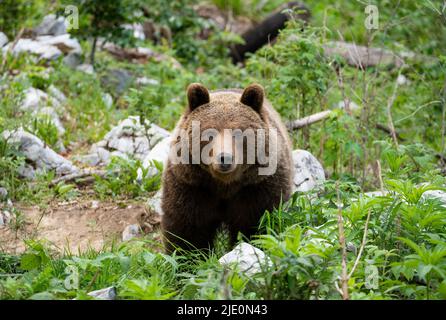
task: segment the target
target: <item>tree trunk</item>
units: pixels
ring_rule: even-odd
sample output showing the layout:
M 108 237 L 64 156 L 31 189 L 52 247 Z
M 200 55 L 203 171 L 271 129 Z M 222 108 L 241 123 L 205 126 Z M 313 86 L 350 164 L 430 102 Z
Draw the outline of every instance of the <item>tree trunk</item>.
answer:
M 94 66 L 95 60 L 95 55 L 97 43 L 97 38 L 96 36 L 93 40 L 92 47 L 90 55 L 90 63 L 93 67 Z

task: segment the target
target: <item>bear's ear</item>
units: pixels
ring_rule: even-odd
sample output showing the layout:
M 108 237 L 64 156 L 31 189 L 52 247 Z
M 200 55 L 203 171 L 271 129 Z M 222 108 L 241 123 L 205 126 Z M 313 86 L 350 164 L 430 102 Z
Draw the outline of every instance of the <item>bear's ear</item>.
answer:
M 210 102 L 210 98 L 208 90 L 202 85 L 198 83 L 193 83 L 188 86 L 187 91 L 187 95 L 189 107 L 189 110 L 192 111 L 198 107 L 204 104 L 206 104 Z
M 263 105 L 264 95 L 264 90 L 262 86 L 258 84 L 254 83 L 245 88 L 243 92 L 241 97 L 240 102 L 254 109 L 255 111 L 260 112 L 261 109 Z

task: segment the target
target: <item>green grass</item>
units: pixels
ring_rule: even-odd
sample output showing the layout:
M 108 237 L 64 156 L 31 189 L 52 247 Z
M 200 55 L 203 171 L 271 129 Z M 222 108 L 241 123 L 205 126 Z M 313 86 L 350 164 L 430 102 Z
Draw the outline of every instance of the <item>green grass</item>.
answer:
M 349 293 L 352 299 L 445 299 L 446 272 L 445 209 L 437 200 L 425 199 L 419 195 L 429 189 L 443 189 L 437 186 L 418 187 L 402 180 L 388 180 L 387 187 L 392 191 L 388 196 L 369 198 L 359 193 L 353 184 L 328 182 L 317 194 L 295 194 L 290 201 L 274 212 L 266 214 L 262 220 L 261 233 L 252 243 L 265 251 L 271 260 L 271 265 L 263 264 L 260 273 L 250 276 L 234 267 L 222 267 L 217 260 L 225 250 L 226 243 L 223 236 L 214 251 L 208 254 L 179 252 L 171 256 L 159 252 L 160 245 L 149 236 L 145 238 L 107 247 L 98 252 L 91 250 L 74 254 L 69 252 L 62 254 L 52 251 L 51 245 L 43 242 L 28 241 L 26 253 L 18 257 L 4 254 L 0 256 L 0 270 L 4 273 L 0 278 L 0 299 L 31 299 L 46 298 L 57 299 L 88 298 L 87 292 L 105 287 L 114 286 L 120 299 L 341 299 L 335 285 L 341 273 L 341 260 L 337 218 L 339 211 L 334 202 L 343 202 L 342 213 L 348 247 L 346 258 L 348 272 L 352 271 L 356 258 L 361 247 L 366 223 L 368 228 L 363 254 L 349 280 Z
M 122 197 L 135 198 L 146 197 L 150 192 L 158 190 L 161 184 L 161 176 L 163 168 L 163 164 L 154 160 L 149 167 L 144 168 L 140 160 L 130 159 L 125 159 L 118 157 L 112 157 L 111 162 L 106 166 L 107 174 L 103 177 L 96 176 L 95 190 L 98 197 L 102 198 L 113 197 Z M 151 174 L 151 170 L 156 170 L 156 174 Z

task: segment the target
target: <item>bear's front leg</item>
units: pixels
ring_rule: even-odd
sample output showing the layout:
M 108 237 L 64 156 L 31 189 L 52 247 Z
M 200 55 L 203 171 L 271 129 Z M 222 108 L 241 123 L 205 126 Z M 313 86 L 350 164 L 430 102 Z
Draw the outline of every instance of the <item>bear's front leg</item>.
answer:
M 211 248 L 217 229 L 221 223 L 218 219 L 218 212 L 212 197 L 206 192 L 200 188 L 176 183 L 174 187 L 165 182 L 163 190 L 162 205 L 163 215 L 161 221 L 161 226 L 163 234 L 163 240 L 166 252 L 171 253 L 177 248 L 189 250 L 198 249 L 207 249 Z
M 288 200 L 290 196 L 290 192 L 289 189 L 282 189 L 280 184 L 278 185 L 274 180 L 270 178 L 259 184 L 247 186 L 238 192 L 236 196 L 232 199 L 227 208 L 227 212 L 225 224 L 229 226 L 231 245 L 235 244 L 239 232 L 248 238 L 257 233 L 261 218 L 267 209 L 270 212 L 279 207 L 280 203 Z
M 171 253 L 176 249 L 192 250 L 199 249 L 209 249 L 212 247 L 212 243 L 216 233 L 217 227 L 214 223 L 190 223 L 187 218 L 190 210 L 176 210 L 176 212 L 172 215 L 168 214 L 163 216 L 161 224 L 163 235 L 163 241 L 166 253 Z

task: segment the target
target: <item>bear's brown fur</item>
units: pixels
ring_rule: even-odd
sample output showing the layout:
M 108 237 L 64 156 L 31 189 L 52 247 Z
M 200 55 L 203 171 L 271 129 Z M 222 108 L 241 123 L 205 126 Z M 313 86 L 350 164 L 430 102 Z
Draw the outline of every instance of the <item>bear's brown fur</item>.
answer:
M 236 241 L 238 231 L 249 237 L 256 231 L 260 218 L 266 210 L 271 210 L 290 197 L 292 186 L 292 174 L 293 168 L 291 152 L 291 144 L 285 127 L 278 114 L 264 97 L 264 90 L 260 85 L 252 84 L 243 91 L 235 89 L 220 90 L 209 93 L 206 88 L 199 84 L 191 84 L 187 91 L 189 105 L 174 130 L 171 152 L 175 142 L 179 140 L 181 129 L 191 136 L 192 121 L 200 121 L 202 131 L 208 128 L 215 128 L 219 133 L 226 129 L 266 129 L 273 128 L 277 130 L 277 169 L 272 175 L 258 175 L 260 165 L 256 160 L 255 164 L 231 164 L 231 173 L 221 172 L 225 168 L 221 163 L 213 165 L 172 163 L 170 155 L 166 165 L 163 176 L 162 210 L 164 214 L 161 223 L 166 251 L 171 252 L 175 247 L 186 248 L 209 248 L 219 227 L 224 224 L 231 235 L 231 241 Z M 203 142 L 199 146 L 203 148 Z M 219 141 L 225 142 L 223 138 Z M 266 149 L 270 149 L 267 144 Z

